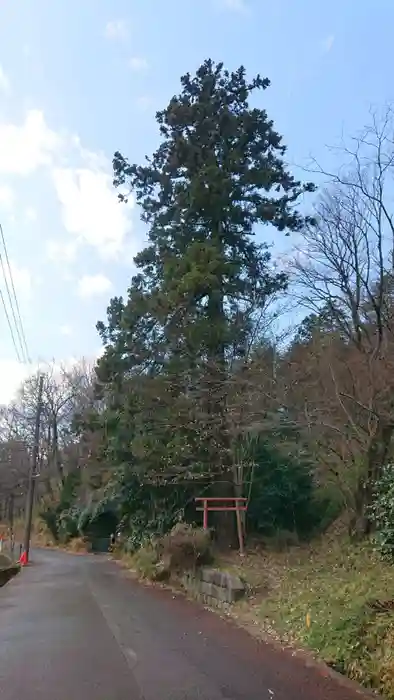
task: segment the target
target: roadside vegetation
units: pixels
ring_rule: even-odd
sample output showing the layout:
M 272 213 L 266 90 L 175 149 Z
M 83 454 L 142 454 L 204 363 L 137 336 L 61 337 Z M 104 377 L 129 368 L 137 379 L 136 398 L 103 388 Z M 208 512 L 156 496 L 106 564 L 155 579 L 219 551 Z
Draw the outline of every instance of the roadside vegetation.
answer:
M 118 551 L 142 577 L 165 581 L 214 557 L 218 566 L 236 567 L 249 584 L 251 596 L 231 610 L 242 623 L 282 641 L 308 648 L 336 669 L 394 698 L 393 660 L 394 460 L 394 336 L 393 217 L 394 119 L 391 109 L 371 114 L 369 124 L 347 144 L 330 171 L 317 163 L 305 181 L 288 166 L 286 146 L 264 107 L 270 80 L 206 60 L 195 74 L 181 77 L 180 91 L 157 116 L 160 147 L 140 166 L 118 151 L 113 156 L 113 176 L 120 207 L 131 197 L 136 199 L 147 234 L 147 247 L 138 253 L 128 288 L 109 301 L 106 318 L 96 324 L 104 352 L 92 368 L 84 362 L 67 367 L 49 366 L 44 383 L 37 489 L 36 540 L 78 551 L 106 551 L 110 536 L 118 532 Z M 33 375 L 23 384 L 16 400 L 0 411 L 0 500 L 2 520 L 11 526 L 23 512 L 39 378 Z M 235 516 L 224 512 L 210 513 L 212 542 L 208 541 L 194 498 L 203 496 L 247 498 L 248 508 L 244 521 L 248 552 L 241 564 L 235 553 L 237 537 Z
M 394 698 L 394 590 L 392 566 L 383 562 L 371 542 L 355 543 L 342 533 L 339 537 L 329 535 L 306 546 L 292 547 L 281 552 L 269 550 L 251 552 L 242 564 L 231 557 L 221 561 L 222 566 L 241 575 L 250 587 L 250 597 L 232 607 L 230 614 L 253 634 L 266 640 L 272 639 L 281 644 L 299 650 L 307 650 L 337 671 L 368 687 L 379 690 L 386 698 Z

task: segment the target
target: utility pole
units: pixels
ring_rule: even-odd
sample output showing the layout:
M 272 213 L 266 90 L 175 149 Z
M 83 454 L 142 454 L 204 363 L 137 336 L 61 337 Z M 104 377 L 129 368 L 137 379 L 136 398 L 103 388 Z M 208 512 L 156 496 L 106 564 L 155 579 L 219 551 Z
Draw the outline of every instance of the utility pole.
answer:
M 26 554 L 26 562 L 28 562 L 29 556 L 32 521 L 34 501 L 35 483 L 37 475 L 37 467 L 39 450 L 40 428 L 40 422 L 42 410 L 42 400 L 44 376 L 41 374 L 39 378 L 38 398 L 37 403 L 34 440 L 32 462 L 29 477 L 29 483 L 26 504 L 26 516 L 24 540 L 24 551 Z
M 14 553 L 14 497 L 15 499 L 14 491 L 12 491 L 9 496 L 8 511 L 9 526 L 10 544 L 10 551 L 13 559 Z

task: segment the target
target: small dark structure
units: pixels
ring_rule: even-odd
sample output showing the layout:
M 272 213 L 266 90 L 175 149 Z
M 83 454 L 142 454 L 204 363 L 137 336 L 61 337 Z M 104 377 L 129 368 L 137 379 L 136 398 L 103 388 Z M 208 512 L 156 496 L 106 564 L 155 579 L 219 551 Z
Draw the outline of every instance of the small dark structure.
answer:
M 84 530 L 84 534 L 91 544 L 91 551 L 94 553 L 104 553 L 109 551 L 111 544 L 111 539 L 114 532 L 115 534 L 118 524 L 118 519 L 113 510 L 106 510 L 101 512 L 90 521 Z

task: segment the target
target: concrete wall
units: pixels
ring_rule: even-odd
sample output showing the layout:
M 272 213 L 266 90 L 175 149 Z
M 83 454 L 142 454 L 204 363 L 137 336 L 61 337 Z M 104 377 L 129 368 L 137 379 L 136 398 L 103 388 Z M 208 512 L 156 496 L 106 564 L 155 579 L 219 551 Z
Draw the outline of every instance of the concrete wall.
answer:
M 238 576 L 212 568 L 203 567 L 195 572 L 185 574 L 182 579 L 182 583 L 187 592 L 205 604 L 217 607 L 225 607 L 234 603 L 245 595 L 245 585 Z

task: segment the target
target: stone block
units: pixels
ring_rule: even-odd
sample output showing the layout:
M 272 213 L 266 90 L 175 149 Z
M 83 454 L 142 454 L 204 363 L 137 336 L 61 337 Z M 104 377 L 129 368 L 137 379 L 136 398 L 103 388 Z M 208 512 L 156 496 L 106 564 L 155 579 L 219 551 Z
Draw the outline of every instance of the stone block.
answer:
M 204 567 L 201 571 L 201 577 L 202 581 L 211 583 L 218 587 L 219 587 L 228 591 L 225 600 L 232 603 L 242 598 L 245 593 L 245 585 L 239 577 L 230 573 L 211 568 Z M 225 598 L 221 598 L 222 601 Z
M 205 567 L 194 573 L 189 572 L 183 576 L 182 582 L 184 586 L 193 596 L 216 601 L 221 604 L 230 604 L 235 602 L 241 598 L 245 593 L 245 587 L 240 578 L 227 572 L 223 572 L 215 569 Z

